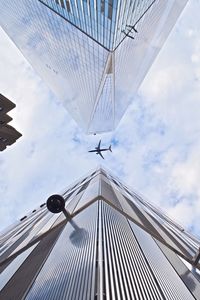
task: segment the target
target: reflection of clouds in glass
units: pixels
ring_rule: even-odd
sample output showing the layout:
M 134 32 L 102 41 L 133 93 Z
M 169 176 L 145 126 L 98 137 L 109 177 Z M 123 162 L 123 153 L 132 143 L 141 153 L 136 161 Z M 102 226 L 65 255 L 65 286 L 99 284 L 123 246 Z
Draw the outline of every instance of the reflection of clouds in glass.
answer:
M 77 288 L 77 284 L 81 283 L 84 286 L 88 285 L 88 278 L 93 278 L 95 270 L 96 259 L 96 253 L 94 250 L 94 246 L 96 242 L 96 231 L 97 222 L 98 204 L 94 203 L 74 218 L 77 225 L 80 223 L 83 227 L 76 230 L 68 223 L 67 224 L 59 237 L 55 245 L 26 297 L 26 299 L 83 299 L 82 288 Z M 87 291 L 88 295 L 88 299 L 94 299 L 92 288 Z M 93 285 L 90 281 L 89 285 Z
M 83 247 L 85 243 L 89 237 L 89 235 L 87 231 L 83 228 L 79 228 L 79 229 L 74 230 L 70 235 L 69 237 L 72 244 L 77 247 Z
M 156 1 L 151 10 L 148 11 L 145 16 L 137 25 L 137 29 L 138 33 L 136 34 L 134 39 L 126 38 L 122 44 L 118 48 L 115 53 L 115 122 L 115 126 L 117 125 L 128 107 L 135 97 L 134 96 L 161 48 L 170 31 L 173 26 L 175 20 L 171 17 L 170 13 L 172 13 L 179 15 L 181 11 L 181 7 L 171 1 Z M 182 8 L 183 8 L 187 1 L 183 1 Z M 169 13 L 169 5 L 172 9 Z
M 131 2 L 124 5 L 123 0 L 109 1 L 97 1 L 96 3 L 92 1 L 82 1 L 82 6 L 80 7 L 79 1 L 76 5 L 78 5 L 78 10 L 73 1 L 69 2 L 70 1 L 60 3 L 58 2 L 53 2 L 53 4 L 51 0 L 43 0 L 39 1 L 45 4 L 54 11 L 76 26 L 88 35 L 108 49 L 113 51 L 122 40 L 126 34 L 130 31 L 131 24 L 136 24 L 143 14 L 151 8 L 155 1 L 156 0 L 147 0 L 140 2 Z M 126 13 L 118 13 L 118 8 L 122 6 L 125 12 Z
M 194 267 L 193 266 L 191 271 L 193 274 L 198 280 L 199 282 L 200 280 L 200 270 Z
M 40 75 L 51 87 L 60 98 L 63 99 L 66 107 L 77 121 L 83 126 L 87 125 L 95 100 L 107 56 L 107 52 L 93 41 L 65 21 L 39 2 L 32 3 L 20 0 L 17 7 L 10 1 L 6 1 L 6 7 L 0 4 L 0 8 L 4 10 L 5 18 L 8 24 L 2 24 L 3 28 L 7 32 Z M 25 21 L 29 18 L 29 22 Z
M 195 290 L 196 286 L 195 279 L 194 281 L 193 276 L 191 272 L 189 271 L 191 270 L 186 270 L 184 274 L 181 275 L 182 280 L 183 280 L 191 292 Z
M 43 4 L 38 1 L 33 2 L 20 0 L 16 3 L 10 0 L 5 0 L 0 3 L 1 18 L 0 22 L 2 26 L 40 75 L 63 101 L 65 106 L 78 124 L 86 130 L 97 132 L 112 130 L 119 122 L 129 105 L 133 100 L 135 94 L 173 25 L 177 18 L 171 18 L 171 14 L 178 16 L 187 1 L 183 0 L 181 5 L 173 1 L 167 1 L 163 0 L 155 2 L 153 6 L 137 24 L 137 32 L 134 32 L 134 39 L 126 37 L 114 53 L 112 76 L 113 80 L 107 80 L 106 68 L 110 52 L 105 49 Z M 151 2 L 144 0 L 140 6 L 139 2 L 128 17 L 127 11 L 118 18 L 125 18 L 126 22 L 134 23 Z M 102 41 L 102 24 L 98 24 L 97 28 L 89 23 L 82 29 L 91 34 L 97 34 Z M 86 13 L 84 17 L 80 8 L 81 12 L 79 17 L 72 16 L 72 21 L 80 26 L 84 26 L 84 22 L 80 22 L 82 17 L 86 21 L 91 17 Z M 116 35 L 115 43 L 118 43 L 124 36 L 120 26 L 119 30 L 114 31 Z M 54 8 L 60 12 L 66 14 L 68 10 L 54 3 Z M 116 5 L 113 9 L 113 18 L 116 17 Z M 102 11 L 97 8 L 97 12 L 102 18 Z M 85 11 L 88 4 L 82 3 Z M 111 32 L 109 25 L 105 32 Z M 53 2 L 45 1 L 51 6 Z M 105 105 L 107 101 L 109 105 Z

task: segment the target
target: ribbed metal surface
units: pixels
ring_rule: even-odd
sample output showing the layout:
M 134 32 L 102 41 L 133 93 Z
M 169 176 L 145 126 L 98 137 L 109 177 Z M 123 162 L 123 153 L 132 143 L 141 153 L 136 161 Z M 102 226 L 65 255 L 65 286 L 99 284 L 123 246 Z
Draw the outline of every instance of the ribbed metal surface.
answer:
M 18 235 L 22 234 L 28 230 L 28 229 L 33 227 L 35 223 L 35 222 L 39 220 L 47 214 L 47 211 L 44 211 L 44 209 L 41 209 L 35 213 L 32 213 L 28 215 L 27 216 L 23 221 L 19 221 L 14 224 L 13 226 L 9 227 L 9 229 L 4 231 L 1 235 L 0 240 L 1 245 L 0 246 L 0 253 L 2 253 L 2 245 L 5 249 L 5 247 L 10 241 L 11 238 L 12 240 L 12 244 L 15 240 L 14 238 Z
M 197 279 L 190 270 L 186 266 L 178 256 L 165 246 L 161 243 L 157 241 L 155 241 L 158 246 L 159 246 L 159 250 L 161 249 L 165 256 L 179 276 L 184 283 L 187 287 L 188 289 L 194 297 L 195 299 L 200 300 L 200 278 Z
M 131 191 L 124 185 L 103 170 L 99 170 L 85 177 L 71 186 L 64 194 L 66 201 L 66 208 L 71 215 L 76 229 L 66 220 L 63 213 L 55 215 L 49 212 L 45 206 L 27 215 L 25 219 L 17 223 L 1 235 L 1 243 L 0 248 L 1 252 L 2 280 L 4 287 L 1 292 L 3 299 L 12 299 L 15 294 L 15 288 L 19 286 L 15 299 L 20 300 L 25 294 L 27 300 L 38 299 L 71 299 L 96 299 L 100 300 L 109 299 L 156 299 L 183 300 L 198 299 L 200 284 L 189 271 L 184 269 L 178 260 L 176 254 L 170 255 L 171 251 L 153 240 L 152 236 L 186 259 L 191 262 L 200 245 L 199 241 L 188 233 L 180 226 L 136 193 Z M 25 274 L 26 279 L 21 287 L 19 283 Z M 34 250 L 25 251 L 33 245 Z M 52 251 L 51 250 L 57 238 L 58 239 Z M 32 251 L 27 259 L 25 255 Z M 151 236 L 143 231 L 149 232 Z M 38 245 L 34 246 L 37 241 Z
M 0 261 L 4 260 L 6 258 L 10 255 L 14 253 L 25 245 L 27 245 L 30 240 L 41 230 L 46 223 L 52 216 L 47 211 L 43 211 L 35 216 L 30 215 L 32 216 L 27 217 L 26 221 L 19 222 L 12 232 L 13 233 L 12 235 L 8 234 L 5 234 L 5 237 L 1 239 L 6 241 L 1 241 L 0 252 Z M 8 235 L 8 240 L 7 238 Z
M 42 239 L 34 248 L 31 253 L 25 260 L 20 258 L 21 256 L 17 257 L 16 260 L 14 259 L 11 264 L 14 263 L 11 267 L 13 272 L 15 267 L 15 262 L 17 262 L 19 267 L 17 271 L 12 275 L 10 272 L 10 277 L 5 287 L 1 290 L 0 295 L 0 299 L 19 300 L 24 299 L 24 295 L 26 294 L 30 287 L 33 281 L 41 269 L 57 239 L 63 229 L 63 225 L 53 231 L 54 232 L 49 232 L 49 234 Z M 21 258 L 24 258 L 24 252 Z M 8 269 L 10 266 L 8 264 Z
M 86 207 L 90 205 L 99 198 L 103 198 L 107 203 L 114 207 L 157 239 L 162 242 L 185 259 L 191 262 L 198 252 L 200 242 L 188 233 L 180 226 L 171 220 L 161 212 L 143 199 L 135 193 L 130 191 L 117 180 L 113 180 L 112 176 L 106 175 L 105 171 L 100 171 L 86 177 L 74 185 L 63 194 L 66 199 L 66 209 L 70 214 L 75 215 L 81 212 Z M 31 245 L 39 239 L 50 230 L 62 223 L 66 221 L 64 214 L 52 215 L 45 206 L 33 213 L 28 214 L 26 219 L 15 224 L 15 226 L 4 232 L 1 237 L 0 252 L 0 263 L 22 250 L 30 244 Z M 69 200 L 68 196 L 72 190 L 73 192 Z
M 151 225 L 153 227 L 152 234 L 153 235 L 154 231 L 159 236 L 171 247 L 181 254 L 192 259 L 192 256 L 195 254 L 196 250 L 195 248 L 191 249 L 192 248 L 189 248 L 187 244 L 183 245 L 179 237 L 174 238 L 174 237 L 163 225 L 157 218 L 153 216 L 149 216 L 141 207 L 139 210 L 141 214 L 141 220 L 143 220 L 144 224 L 146 219 Z M 129 200 L 129 203 L 132 207 L 134 211 L 135 207 L 134 202 L 133 202 Z
M 14 259 L 1 274 L 0 288 L 0 292 L 1 291 L 10 279 L 16 272 L 21 265 L 31 253 L 33 250 L 37 245 L 36 243 L 35 245 L 34 245 L 25 251 L 21 254 L 17 256 L 18 257 Z
M 95 198 L 97 198 L 100 192 L 100 182 L 99 178 L 95 178 L 97 179 L 92 179 L 89 184 L 87 189 L 84 192 L 80 200 L 75 208 L 73 212 L 77 212 L 78 211 L 84 207 L 89 205 L 92 200 L 93 202 Z
M 200 243 L 199 241 L 186 232 L 185 232 L 183 228 L 176 223 L 171 220 L 160 211 L 147 202 L 143 200 L 140 196 L 135 193 L 128 190 L 124 187 L 112 179 L 112 186 L 115 186 L 114 190 L 120 202 L 124 212 L 133 220 L 144 229 L 156 237 L 162 242 L 163 241 L 170 247 L 178 253 L 186 258 L 190 261 L 192 261 L 192 259 L 198 251 Z M 125 191 L 127 192 L 125 197 Z
M 171 300 L 189 300 L 196 299 L 192 295 L 176 272 L 152 238 L 151 236 L 146 233 L 134 224 L 130 223 L 133 231 L 139 243 L 142 250 L 148 261 L 148 263 L 155 277 L 157 282 L 161 289 L 166 299 Z
M 84 191 L 83 191 L 77 195 L 74 195 L 74 196 L 69 203 L 65 206 L 67 211 L 71 214 L 74 210 L 78 204 L 84 193 Z
M 101 202 L 102 233 L 103 269 L 104 286 L 103 290 L 106 295 L 106 299 L 163 299 L 162 294 L 153 274 L 142 252 L 140 247 L 133 234 L 128 223 L 127 219 L 118 212 L 103 202 Z
M 103 177 L 102 176 L 101 185 L 101 195 L 104 199 L 108 201 L 118 208 L 121 209 L 121 206 L 119 200 L 114 192 L 114 191 L 111 185 L 105 181 Z
M 41 300 L 50 299 L 54 300 L 57 299 L 71 299 L 69 300 L 78 299 L 94 299 L 95 287 L 96 259 L 97 232 L 98 210 L 98 206 L 96 202 L 77 216 L 74 220 L 79 227 L 80 225 L 80 231 L 74 231 L 70 224 L 67 224 L 64 230 L 60 236 L 55 246 L 27 295 L 26 300 L 35 299 L 43 299 Z

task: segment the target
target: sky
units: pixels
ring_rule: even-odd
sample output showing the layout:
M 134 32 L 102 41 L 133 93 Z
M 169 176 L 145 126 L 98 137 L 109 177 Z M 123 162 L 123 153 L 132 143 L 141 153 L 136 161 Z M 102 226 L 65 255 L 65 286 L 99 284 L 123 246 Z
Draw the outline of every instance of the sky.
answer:
M 0 230 L 4 228 L 31 211 L 46 200 L 52 194 L 61 192 L 70 184 L 101 164 L 134 190 L 140 193 L 144 198 L 163 210 L 168 215 L 195 234 L 200 236 L 200 139 L 200 39 L 199 0 L 190 0 L 139 89 L 134 101 L 125 114 L 116 130 L 110 133 L 95 136 L 85 135 L 66 111 L 59 100 L 39 77 L 4 32 L 0 28 L 0 92 L 17 104 L 15 108 L 9 115 L 14 118 L 11 123 L 23 136 L 13 145 L 0 154 L 0 198 L 2 203 L 0 213 Z M 101 137 L 103 146 L 107 146 L 112 143 L 113 153 L 105 153 L 105 162 L 98 156 L 87 151 L 95 147 Z

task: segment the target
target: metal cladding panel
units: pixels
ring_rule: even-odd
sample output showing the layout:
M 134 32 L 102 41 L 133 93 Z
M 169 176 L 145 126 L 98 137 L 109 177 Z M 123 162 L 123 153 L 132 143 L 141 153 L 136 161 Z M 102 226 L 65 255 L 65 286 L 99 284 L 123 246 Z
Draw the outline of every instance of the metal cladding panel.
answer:
M 111 183 L 107 182 L 102 178 L 101 183 L 101 196 L 106 200 L 119 209 L 122 209 L 121 205 L 111 185 Z
M 73 187 L 72 186 L 72 191 L 70 188 L 70 193 L 69 191 L 67 196 L 65 191 L 65 193 L 63 194 L 63 198 L 64 197 L 68 196 L 67 197 L 67 200 L 65 206 L 66 210 L 71 214 L 72 213 L 79 202 L 84 192 L 88 185 L 89 185 L 90 181 L 87 181 L 85 182 L 86 179 L 84 179 L 81 183 L 77 184 Z
M 141 212 L 141 219 L 143 219 L 145 225 L 144 229 L 146 228 L 151 230 L 153 236 L 154 232 L 158 232 L 158 238 L 161 237 L 160 241 L 162 242 L 162 240 L 179 253 L 191 259 L 192 259 L 193 254 L 194 255 L 196 251 L 194 247 L 190 247 L 187 243 L 183 244 L 179 237 L 175 237 L 163 226 L 162 222 L 159 221 L 156 216 L 152 216 L 145 212 L 142 207 L 139 209 Z M 136 208 L 133 201 L 126 199 L 128 200 L 130 205 L 132 206 L 133 210 L 136 209 Z M 153 226 L 153 230 L 150 229 L 145 221 L 146 220 Z
M 194 257 L 199 250 L 200 242 L 185 231 L 181 226 L 174 222 L 165 215 L 151 204 L 146 201 L 140 196 L 136 193 L 132 192 L 122 185 L 117 184 L 117 182 L 112 180 L 112 183 L 115 187 L 116 194 L 123 208 L 123 212 L 134 222 L 160 241 L 172 249 L 187 260 L 191 262 Z M 129 204 L 127 207 L 127 203 Z
M 18 223 L 13 231 L 11 231 L 12 235 L 8 234 L 4 237 L 5 241 L 2 241 L 0 247 L 0 261 L 2 261 L 10 255 L 11 255 L 20 249 L 22 249 L 24 245 L 26 245 L 31 241 L 34 236 L 38 234 L 38 233 L 48 221 L 52 216 L 46 211 L 47 212 L 42 211 L 41 213 L 34 215 L 34 214 L 29 216 L 28 218 L 23 221 L 19 222 Z M 8 238 L 6 241 L 6 236 L 8 236 Z
M 186 257 L 191 261 L 198 249 L 197 245 L 193 245 L 186 240 L 184 240 L 179 236 L 174 234 L 173 231 L 169 231 L 160 219 L 156 214 L 151 214 L 151 209 L 149 212 L 146 206 L 141 204 L 138 197 L 133 196 L 129 192 L 129 198 L 123 194 L 120 190 L 119 185 L 116 185 L 112 180 L 111 184 L 113 187 L 112 191 L 115 191 L 115 196 L 121 204 L 122 210 L 129 219 L 134 222 L 142 228 L 160 241 L 167 245 L 175 251 L 184 257 Z M 117 208 L 111 199 L 112 198 L 114 199 L 114 197 L 109 197 L 107 196 L 108 202 L 111 202 Z M 123 191 L 123 188 L 120 189 Z
M 84 207 L 89 205 L 91 202 L 92 200 L 93 202 L 95 198 L 96 200 L 99 194 L 99 191 L 100 187 L 99 178 L 96 178 L 92 180 L 91 179 L 90 183 L 87 188 L 82 195 L 81 199 L 80 200 L 75 208 L 73 212 L 74 213 L 78 211 Z
M 199 269 L 198 257 L 200 241 L 193 237 L 177 224 L 172 221 L 159 210 L 149 203 L 136 193 L 130 191 L 122 184 L 104 171 L 100 169 L 91 176 L 83 178 L 64 193 L 66 200 L 66 210 L 70 213 L 72 218 L 83 211 L 87 207 L 91 205 L 95 201 L 101 199 L 112 206 L 127 218 L 139 226 L 190 263 L 194 263 Z M 4 264 L 4 261 L 10 260 L 17 255 L 40 240 L 55 228 L 67 222 L 64 213 L 54 215 L 47 211 L 46 205 L 27 215 L 27 217 L 13 226 L 2 234 L 0 248 L 0 265 Z
M 94 299 L 95 287 L 96 255 L 97 226 L 98 214 L 98 206 L 97 202 L 86 209 L 73 219 L 77 226 L 80 226 L 79 230 L 74 230 L 69 223 L 66 226 L 39 274 L 35 280 L 32 287 L 26 296 L 26 300 L 37 299 L 47 300 L 64 299 L 89 299 Z
M 61 215 L 63 215 L 61 212 L 60 214 L 52 215 L 51 213 L 51 217 L 48 222 L 46 222 L 40 231 L 35 235 L 34 234 L 34 238 L 30 241 L 36 240 L 35 239 L 40 237 L 44 234 L 46 233 L 52 228 L 60 221 Z
M 169 262 L 158 246 L 149 234 L 140 229 L 139 227 L 134 224 L 130 222 L 131 227 L 139 243 L 142 250 L 148 261 L 148 263 L 161 289 L 165 299 L 172 300 L 190 300 L 195 299 L 187 288 L 184 283 L 181 279 L 177 274 L 173 267 Z
M 200 280 L 199 275 L 197 279 L 196 277 L 197 273 L 195 273 L 195 275 L 190 271 L 179 257 L 173 252 L 161 243 L 160 242 L 155 240 L 156 243 L 162 251 L 179 276 L 191 292 L 194 296 L 196 300 L 197 299 L 200 300 Z
M 38 1 L 24 0 L 13 1 L 9 0 L 0 0 L 0 24 L 34 68 L 61 100 L 68 111 L 78 124 L 88 133 L 100 132 L 113 130 L 118 124 L 130 103 L 134 100 L 134 96 L 137 90 L 180 14 L 188 0 L 145 0 L 141 1 L 121 0 L 93 0 L 89 1 L 83 0 L 72 0 L 68 1 L 60 0 L 42 0 Z M 112 55 L 112 63 L 110 58 Z
M 63 226 L 58 227 L 52 232 L 51 232 L 42 239 L 34 248 L 29 256 L 23 262 L 24 258 L 24 253 L 16 258 L 14 258 L 10 265 L 9 263 L 7 268 L 11 268 L 11 272 L 13 268 L 16 268 L 16 262 L 19 268 L 12 277 L 12 275 L 10 271 L 11 276 L 5 287 L 1 290 L 0 295 L 0 299 L 12 299 L 19 300 L 24 299 L 24 296 L 32 283 L 34 279 L 40 270 L 56 241 L 63 229 Z M 1 276 L 4 276 L 5 269 Z
M 1 291 L 11 278 L 16 272 L 22 264 L 31 253 L 35 247 L 36 247 L 38 243 L 36 243 L 31 247 L 27 249 L 27 250 L 23 252 L 14 259 L 3 271 L 0 276 L 1 277 L 0 284 L 0 291 Z
M 140 205 L 139 207 L 136 203 L 131 202 L 123 195 L 118 191 L 115 188 L 114 190 L 119 200 L 122 207 L 123 211 L 124 212 L 133 219 L 134 219 L 136 223 L 146 228 L 157 235 L 159 235 L 158 231 L 157 231 L 148 219 L 146 218 L 145 213 L 144 211 L 140 209 Z
M 82 192 L 76 195 L 74 195 L 74 196 L 69 203 L 67 203 L 65 207 L 67 211 L 71 214 L 74 210 L 81 198 L 84 192 Z
M 148 262 L 145 257 L 140 246 L 135 237 L 126 218 L 121 214 L 102 201 L 100 209 L 100 215 L 102 230 L 102 241 L 98 241 L 102 243 L 103 260 L 102 261 L 103 265 L 102 270 L 103 274 L 102 277 L 104 282 L 102 292 L 106 295 L 106 299 L 164 299 L 161 291 L 152 271 L 149 266 Z
M 138 203 L 145 211 L 150 217 L 156 218 L 156 219 L 163 227 L 166 230 L 171 234 L 178 240 L 182 241 L 182 242 L 187 244 L 188 246 L 189 247 L 193 249 L 193 251 L 198 251 L 200 243 L 200 241 L 196 238 L 184 230 L 184 228 L 182 227 L 163 213 L 162 211 L 155 207 L 150 203 L 146 201 L 140 196 L 137 193 L 128 191 L 129 199 L 131 195 L 131 197 L 132 201 Z
M 63 213 L 54 215 L 47 211 L 47 207 L 45 206 L 27 215 L 25 219 L 4 232 L 1 237 L 1 247 L 2 255 L 0 264 L 2 273 L 2 290 L 0 294 L 1 299 L 47 299 L 71 299 L 83 300 L 98 299 L 122 299 L 127 300 L 156 299 L 183 300 L 198 299 L 199 289 L 198 280 L 194 280 L 194 276 L 178 262 L 176 254 L 172 254 L 171 249 L 194 265 L 194 256 L 187 252 L 189 248 L 193 254 L 198 254 L 197 250 L 199 245 L 198 240 L 192 237 L 179 226 L 137 194 L 131 191 L 119 181 L 111 176 L 103 170 L 98 171 L 73 184 L 64 194 L 66 201 L 66 208 L 70 208 L 71 220 L 67 221 Z M 169 249 L 154 241 L 153 236 L 159 241 L 163 242 Z

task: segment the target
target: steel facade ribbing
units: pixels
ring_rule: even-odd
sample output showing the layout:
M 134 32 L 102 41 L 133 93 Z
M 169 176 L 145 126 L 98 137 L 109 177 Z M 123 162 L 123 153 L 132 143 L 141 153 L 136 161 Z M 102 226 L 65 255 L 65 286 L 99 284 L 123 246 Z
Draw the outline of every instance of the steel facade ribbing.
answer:
M 184 230 L 161 212 L 106 171 L 99 169 L 68 188 L 64 193 L 66 208 L 79 229 L 74 229 L 67 221 L 62 213 L 55 215 L 47 211 L 45 204 L 36 209 L 1 234 L 0 258 L 1 284 L 0 298 L 14 294 L 14 289 L 17 285 L 19 290 L 16 296 L 16 300 L 26 296 L 26 299 L 44 299 L 168 299 L 172 300 L 183 299 L 199 299 L 200 283 L 185 265 L 184 269 L 177 253 L 192 263 L 192 259 L 198 251 L 200 242 Z M 20 280 L 23 275 L 26 269 L 26 283 L 20 288 Z M 179 234 L 174 234 L 175 230 Z

